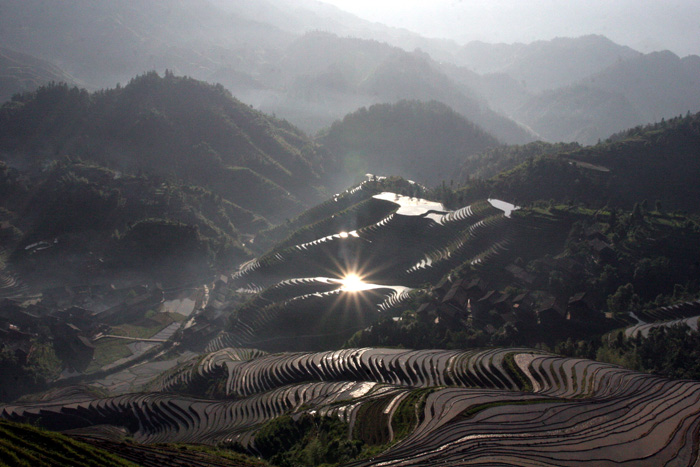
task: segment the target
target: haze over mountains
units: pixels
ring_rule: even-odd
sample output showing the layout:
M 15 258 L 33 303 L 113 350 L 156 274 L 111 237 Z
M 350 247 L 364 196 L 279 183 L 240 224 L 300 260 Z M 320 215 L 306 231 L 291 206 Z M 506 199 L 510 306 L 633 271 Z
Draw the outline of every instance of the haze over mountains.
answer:
M 224 88 L 168 74 L 163 78 L 152 72 L 133 79 L 124 87 L 92 93 L 61 85 L 45 88 L 17 99 L 4 108 L 1 116 L 0 147 L 7 160 L 24 168 L 34 168 L 67 155 L 99 163 L 113 169 L 132 173 L 142 171 L 190 183 L 209 186 L 217 194 L 247 205 L 243 207 L 277 220 L 290 210 L 297 211 L 321 198 L 318 188 L 328 158 L 320 154 L 321 150 L 302 132 L 287 123 L 265 115 L 236 100 Z
M 459 43 L 474 41 L 511 44 L 516 43 L 527 43 L 559 37 L 576 37 L 588 34 L 602 34 L 619 43 L 625 44 L 646 53 L 668 49 L 680 55 L 699 54 L 700 50 L 696 37 L 697 23 L 694 19 L 700 15 L 700 5 L 691 0 L 670 0 L 662 2 L 641 2 L 637 0 L 620 0 L 612 2 L 604 0 L 570 0 L 564 3 L 545 0 L 533 0 L 526 2 L 514 0 L 500 0 L 496 2 L 485 2 L 478 0 L 436 0 L 429 2 L 418 0 L 388 0 L 380 2 L 369 0 L 325 0 L 345 10 L 372 21 L 417 32 L 426 36 L 447 39 Z
M 436 39 L 372 22 L 313 0 L 4 0 L 0 10 L 0 464 L 282 467 L 360 465 L 666 465 L 699 466 L 700 438 L 700 59 L 615 41 L 592 29 L 568 37 L 497 44 Z M 498 28 L 508 28 L 507 7 L 551 12 L 549 0 L 516 3 L 501 0 L 480 6 L 494 11 Z M 601 12 L 619 10 L 632 0 L 607 5 L 591 0 L 601 11 L 583 10 L 577 29 Z M 434 0 L 434 6 L 464 13 L 473 1 Z M 620 20 L 621 25 L 663 9 L 655 5 Z M 414 0 L 384 1 L 399 13 Z
M 167 6 L 155 1 L 93 2 L 74 0 L 59 3 L 36 0 L 4 2 L 0 19 L 0 42 L 4 47 L 50 62 L 92 89 L 123 83 L 148 70 L 168 70 L 212 82 L 220 82 L 241 101 L 284 118 L 312 134 L 360 107 L 406 99 L 443 102 L 505 143 L 521 143 L 534 140 L 594 142 L 627 127 L 700 110 L 698 86 L 700 59 L 694 56 L 680 58 L 669 52 L 644 54 L 597 35 L 509 45 L 474 42 L 461 46 L 449 41 L 425 38 L 411 32 L 366 21 L 326 4 L 310 1 L 273 0 L 244 2 L 180 0 Z M 27 87 L 16 83 L 4 92 L 8 96 Z M 62 76 L 50 73 L 42 79 L 46 82 Z M 15 67 L 0 73 L 11 76 Z

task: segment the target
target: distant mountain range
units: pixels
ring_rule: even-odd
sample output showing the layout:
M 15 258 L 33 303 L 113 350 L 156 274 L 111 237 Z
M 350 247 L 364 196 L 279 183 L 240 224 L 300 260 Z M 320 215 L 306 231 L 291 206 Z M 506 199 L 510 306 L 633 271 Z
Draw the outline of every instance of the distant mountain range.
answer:
M 50 82 L 76 84 L 76 80 L 56 66 L 44 60 L 37 59 L 29 55 L 17 52 L 0 46 L 0 103 L 9 100 L 14 94 L 34 90 L 42 85 Z
M 602 36 L 592 35 L 578 38 L 556 38 L 550 41 L 537 41 L 530 44 L 489 44 L 481 42 L 472 42 L 464 46 L 454 58 L 455 64 L 466 67 L 480 74 L 495 74 L 500 73 L 509 75 L 531 92 L 537 92 L 569 85 L 579 80 L 583 77 L 591 75 L 619 62 L 638 57 L 640 53 L 628 47 L 619 45 Z
M 54 64 L 89 88 L 109 87 L 149 70 L 170 71 L 222 84 L 241 100 L 267 112 L 286 118 L 303 130 L 314 133 L 362 106 L 406 100 L 441 101 L 507 143 L 523 143 L 537 139 L 591 143 L 627 127 L 700 110 L 697 77 L 700 57 L 677 58 L 667 51 L 645 55 L 600 36 L 556 39 L 525 44 L 489 44 L 474 42 L 463 46 L 366 21 L 321 2 L 278 0 L 228 2 L 183 0 L 165 6 L 156 1 L 136 2 L 131 0 L 103 3 L 75 0 L 56 3 L 43 0 L 7 0 L 0 15 L 0 42 L 4 47 Z M 3 82 L 2 95 L 7 96 L 29 88 L 14 80 Z M 60 71 L 37 80 L 43 83 L 62 77 Z
M 619 61 L 598 72 L 579 80 L 575 84 L 539 93 L 528 100 L 513 112 L 517 120 L 524 121 L 536 132 L 551 141 L 561 140 L 593 143 L 604 134 L 616 132 L 621 128 L 660 120 L 700 109 L 700 56 L 689 56 L 682 59 L 669 51 L 641 55 Z

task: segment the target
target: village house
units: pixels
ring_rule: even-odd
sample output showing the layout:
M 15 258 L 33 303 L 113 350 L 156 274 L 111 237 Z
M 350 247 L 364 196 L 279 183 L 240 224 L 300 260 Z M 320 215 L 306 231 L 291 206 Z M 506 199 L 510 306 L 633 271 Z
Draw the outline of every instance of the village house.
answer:
M 464 280 L 463 285 L 464 289 L 467 291 L 469 298 L 473 301 L 477 300 L 483 296 L 488 287 L 484 281 L 480 278 L 476 278 L 468 282 Z
M 441 300 L 447 292 L 451 289 L 452 283 L 450 282 L 448 277 L 444 277 L 443 279 L 439 281 L 436 285 L 431 288 L 431 292 L 437 299 Z
M 528 273 L 525 269 L 512 263 L 505 267 L 505 270 L 511 274 L 514 278 L 515 282 L 526 287 L 532 287 L 536 281 L 536 277 L 532 274 Z
M 566 312 L 566 317 L 568 320 L 583 321 L 589 321 L 595 319 L 601 318 L 603 315 L 596 310 L 589 295 L 585 292 L 581 292 L 572 296 L 568 301 Z
M 536 316 L 533 309 L 534 302 L 528 292 L 524 292 L 514 297 L 511 302 L 513 311 L 520 322 L 533 323 L 536 321 Z
M 591 250 L 594 254 L 597 260 L 605 262 L 609 262 L 615 260 L 615 254 L 614 250 L 610 244 L 599 239 L 594 239 L 587 242 L 587 243 Z
M 427 322 L 433 320 L 437 313 L 437 306 L 433 303 L 422 303 L 416 311 L 416 316 L 419 320 L 423 322 Z
M 585 229 L 584 234 L 585 238 L 589 240 L 597 239 L 606 242 L 608 241 L 607 236 L 601 231 L 601 227 L 597 225 L 593 225 Z
M 566 317 L 566 310 L 559 300 L 553 297 L 544 300 L 541 306 L 537 309 L 536 313 L 538 324 L 544 325 L 549 324 L 557 324 L 562 322 Z
M 461 283 L 455 283 L 445 295 L 442 300 L 442 304 L 452 307 L 457 313 L 466 315 L 469 297 L 469 295 L 467 291 L 461 287 Z

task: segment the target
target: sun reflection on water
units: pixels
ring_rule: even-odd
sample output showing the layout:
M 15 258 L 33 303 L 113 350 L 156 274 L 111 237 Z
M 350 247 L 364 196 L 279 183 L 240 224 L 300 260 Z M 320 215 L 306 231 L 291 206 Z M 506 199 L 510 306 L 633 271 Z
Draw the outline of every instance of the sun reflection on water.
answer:
M 361 277 L 354 273 L 349 273 L 338 281 L 342 284 L 341 290 L 352 292 L 367 290 L 374 288 L 374 286 L 363 281 Z

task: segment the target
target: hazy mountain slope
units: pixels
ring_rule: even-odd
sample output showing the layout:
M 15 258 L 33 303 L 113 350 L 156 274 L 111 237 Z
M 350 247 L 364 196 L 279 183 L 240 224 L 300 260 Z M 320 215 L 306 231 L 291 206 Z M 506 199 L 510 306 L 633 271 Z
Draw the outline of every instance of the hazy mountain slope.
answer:
M 588 145 L 610 134 L 637 125 L 700 110 L 700 57 L 690 56 L 682 59 L 667 51 L 644 55 L 616 63 L 602 71 L 585 78 L 575 85 L 542 92 L 532 97 L 513 112 L 514 118 L 522 122 L 549 141 L 577 141 Z
M 539 91 L 567 85 L 600 71 L 617 62 L 637 57 L 641 54 L 627 47 L 616 44 L 603 36 L 590 35 L 577 38 L 558 38 L 548 41 L 537 41 L 530 44 L 488 44 L 481 42 L 472 42 L 464 46 L 455 59 L 456 63 L 470 68 L 480 73 L 491 73 L 500 72 L 508 74 L 532 91 Z
M 649 53 L 648 54 L 615 64 L 583 81 L 590 86 L 623 95 L 637 108 L 643 113 L 644 121 L 650 122 L 687 113 L 700 111 L 700 57 L 693 55 L 681 58 L 668 51 Z
M 45 0 L 9 0 L 3 4 L 0 19 L 0 44 L 51 61 L 92 88 L 112 86 L 146 70 L 166 70 L 224 84 L 234 95 L 260 109 L 283 116 L 309 132 L 315 132 L 358 107 L 404 99 L 441 100 L 507 143 L 523 143 L 534 139 L 525 127 L 550 140 L 574 139 L 587 143 L 629 125 L 696 110 L 698 61 L 657 54 L 644 55 L 599 36 L 560 38 L 528 44 L 497 44 L 471 43 L 458 50 L 453 43 L 428 39 L 412 33 L 365 21 L 331 6 L 315 1 L 266 0 L 262 1 L 180 0 L 165 5 L 155 0 L 100 2 L 69 0 L 58 3 Z M 576 84 L 622 95 L 644 114 L 641 119 L 631 118 L 634 112 L 618 97 L 590 92 L 581 109 L 575 104 L 582 96 L 581 89 L 539 93 Z M 620 119 L 620 125 L 590 124 L 589 120 Z
M 493 109 L 497 109 L 533 131 L 543 139 L 551 141 L 576 141 L 586 144 L 592 143 L 622 129 L 654 120 L 654 114 L 645 110 L 650 104 L 658 108 L 672 106 L 678 91 L 658 91 L 656 101 L 651 103 L 638 94 L 653 95 L 648 86 L 642 93 L 633 90 L 640 87 L 640 82 L 651 78 L 634 78 L 646 74 L 666 76 L 655 80 L 655 85 L 662 86 L 683 81 L 678 87 L 686 90 L 695 79 L 678 72 L 679 64 L 674 67 L 658 62 L 653 65 L 661 70 L 651 72 L 652 66 L 632 65 L 645 57 L 631 49 L 616 44 L 602 36 L 585 36 L 578 38 L 559 38 L 549 41 L 540 41 L 530 44 L 487 44 L 475 42 L 466 45 L 462 51 L 463 66 L 443 65 L 442 70 L 455 81 L 473 89 L 481 95 Z M 601 86 L 599 76 L 606 76 L 606 85 Z
M 212 3 L 221 8 L 252 20 L 268 23 L 282 30 L 297 34 L 303 34 L 312 31 L 325 31 L 344 37 L 352 37 L 380 41 L 411 51 L 417 48 L 421 48 L 437 58 L 446 59 L 460 48 L 454 41 L 429 38 L 405 29 L 392 27 L 363 19 L 325 2 L 313 0 L 240 0 L 233 2 L 226 0 L 211 0 Z
M 622 94 L 583 85 L 578 85 L 540 93 L 531 99 L 514 112 L 515 117 L 548 141 L 575 141 L 585 144 L 591 144 L 613 133 L 648 121 L 643 114 Z
M 495 73 L 479 74 L 464 66 L 459 66 L 448 63 L 441 63 L 440 68 L 447 76 L 459 86 L 470 89 L 485 100 L 491 108 L 506 115 L 510 116 L 528 100 L 535 94 L 526 88 L 522 83 L 506 73 Z
M 276 73 L 281 79 L 273 85 L 285 89 L 280 99 L 260 105 L 264 110 L 281 114 L 310 130 L 315 131 L 359 107 L 379 103 L 395 102 L 402 99 L 435 100 L 446 103 L 470 120 L 480 125 L 504 141 L 515 143 L 531 140 L 532 136 L 514 122 L 492 111 L 484 101 L 466 85 L 458 85 L 441 71 L 439 65 L 426 54 L 419 51 L 409 53 L 398 48 L 374 41 L 339 37 L 326 33 L 310 33 L 291 44 L 280 61 Z
M 414 101 L 401 101 L 395 104 L 380 104 L 358 110 L 332 125 L 328 132 L 320 138 L 320 142 L 330 151 L 339 155 L 349 175 L 358 176 L 368 172 L 403 176 L 431 186 L 453 178 L 459 167 L 460 162 L 465 156 L 499 144 L 495 138 L 445 105 L 438 102 L 425 103 Z
M 342 39 L 331 33 L 304 33 L 315 28 L 343 35 L 354 34 L 400 42 L 392 29 L 367 22 L 333 8 L 310 2 L 302 5 L 281 0 L 261 2 L 230 2 L 226 4 L 183 0 L 166 5 L 156 1 L 138 2 L 127 0 L 106 3 L 71 0 L 58 4 L 41 0 L 11 1 L 4 6 L 0 24 L 0 42 L 18 50 L 51 60 L 92 87 L 112 86 L 144 71 L 170 69 L 176 73 L 223 83 L 235 95 L 267 112 L 282 115 L 312 133 L 360 106 L 402 99 L 433 99 L 445 102 L 508 142 L 523 142 L 529 139 L 528 133 L 506 118 L 496 114 L 464 85 L 457 89 L 426 54 L 412 53 L 375 40 Z M 386 87 L 381 82 L 397 80 L 398 87 Z M 405 32 L 418 45 L 420 37 Z M 338 83 L 347 83 L 347 87 L 338 89 Z
M 52 82 L 57 82 L 73 83 L 74 79 L 56 66 L 46 61 L 38 59 L 26 54 L 20 53 L 0 46 L 0 103 L 10 99 L 14 94 L 33 90 L 42 85 Z
M 538 97 L 521 112 L 515 113 L 534 93 L 574 83 L 640 55 L 599 35 L 512 45 L 470 43 L 451 59 L 451 44 L 427 40 L 423 45 L 420 36 L 370 23 L 336 9 L 316 2 L 294 3 L 284 0 L 268 0 L 264 2 L 199 2 L 183 0 L 165 6 L 156 1 L 138 2 L 131 0 L 103 3 L 69 0 L 60 4 L 40 0 L 8 1 L 0 18 L 0 38 L 3 44 L 54 62 L 90 86 L 110 86 L 147 70 L 170 70 L 224 84 L 233 94 L 267 112 L 280 114 L 312 133 L 360 106 L 405 99 L 440 100 L 508 143 L 523 143 L 532 139 L 528 132 L 490 107 L 514 116 L 549 140 L 577 138 L 585 143 L 630 124 L 651 120 L 660 112 L 665 115 L 682 105 L 688 92 L 649 92 L 650 87 L 674 82 L 674 87 L 691 90 L 697 65 L 692 60 L 666 67 L 669 79 L 649 78 L 651 85 L 625 82 L 637 74 L 629 70 L 613 71 L 597 79 L 605 85 L 585 84 L 612 92 L 627 89 L 625 96 L 646 114 L 642 120 L 623 118 L 620 126 L 575 130 L 588 119 L 611 114 L 611 104 L 603 94 L 594 96 L 596 107 L 573 119 L 565 129 L 539 131 L 553 121 L 562 126 L 561 116 L 570 114 L 572 95 L 559 103 L 549 95 Z M 463 68 L 439 64 L 425 53 L 404 51 L 387 43 L 405 45 L 404 36 L 437 58 L 454 61 Z M 337 37 L 347 35 L 385 40 L 389 43 Z M 613 108 L 614 116 L 629 115 L 629 108 Z M 314 28 L 331 33 L 307 33 Z M 646 96 L 656 97 L 640 107 Z M 467 69 L 489 74 L 481 77 Z
M 357 85 L 361 81 L 376 68 L 378 64 L 390 57 L 401 52 L 401 49 L 376 41 L 355 38 L 341 37 L 337 35 L 325 32 L 311 32 L 300 37 L 284 49 L 284 54 L 280 61 L 281 69 L 293 76 L 310 75 L 325 71 L 332 66 L 339 69 L 353 85 Z
M 305 202 L 317 201 L 324 157 L 306 136 L 286 122 L 269 117 L 236 100 L 220 86 L 213 86 L 187 78 L 149 73 L 133 80 L 125 87 L 91 94 L 64 86 L 43 88 L 5 105 L 0 113 L 0 153 L 19 164 L 36 163 L 68 154 L 129 171 L 145 170 L 203 185 L 225 198 L 266 217 L 288 217 L 290 212 L 301 210 Z
M 136 74 L 153 69 L 162 70 L 166 68 L 202 78 L 225 64 L 250 63 L 267 48 L 276 47 L 290 39 L 290 35 L 270 25 L 243 18 L 233 13 L 225 14 L 205 1 L 183 0 L 172 2 L 121 0 L 106 2 L 75 0 L 56 2 L 41 0 L 9 0 L 4 2 L 0 19 L 0 42 L 9 47 L 54 62 L 76 77 L 96 87 L 111 86 L 118 82 L 124 82 Z
M 99 87 L 126 81 L 133 75 L 154 69 L 162 72 L 166 68 L 201 79 L 207 78 L 221 69 L 231 68 L 248 73 L 267 72 L 277 59 L 275 51 L 283 48 L 295 38 L 310 31 L 322 30 L 341 35 L 382 41 L 411 50 L 418 47 L 437 52 L 455 45 L 447 41 L 428 39 L 414 33 L 363 20 L 330 5 L 312 1 L 267 0 L 263 1 L 180 0 L 166 4 L 152 0 L 143 1 L 121 0 L 110 2 L 92 2 L 84 0 L 70 0 L 58 3 L 44 0 L 4 1 L 0 23 L 0 41 L 5 45 L 52 61 L 87 83 Z
M 429 57 L 419 52 L 409 53 L 401 51 L 389 56 L 374 69 L 360 84 L 360 88 L 364 93 L 375 96 L 379 101 L 388 102 L 395 102 L 401 99 L 434 100 L 446 103 L 466 117 L 482 125 L 487 129 L 491 129 L 485 118 L 489 113 L 484 102 L 478 101 L 475 95 L 468 89 L 460 89 L 446 76 L 434 67 Z M 513 135 L 507 135 L 499 131 L 499 136 L 505 140 L 518 139 Z M 513 125 L 514 129 L 518 130 L 517 126 Z
M 700 171 L 700 159 L 697 154 L 700 143 L 700 113 L 681 118 L 680 117 L 645 127 L 637 127 L 615 136 L 602 144 L 531 158 L 526 162 L 485 182 L 477 181 L 465 189 L 466 199 L 478 199 L 486 195 L 502 197 L 524 203 L 541 199 L 548 200 L 581 202 L 596 206 L 610 205 L 629 209 L 634 204 L 646 199 L 650 204 L 659 200 L 664 208 L 670 210 L 681 209 L 698 212 L 697 201 L 700 197 L 697 175 Z

